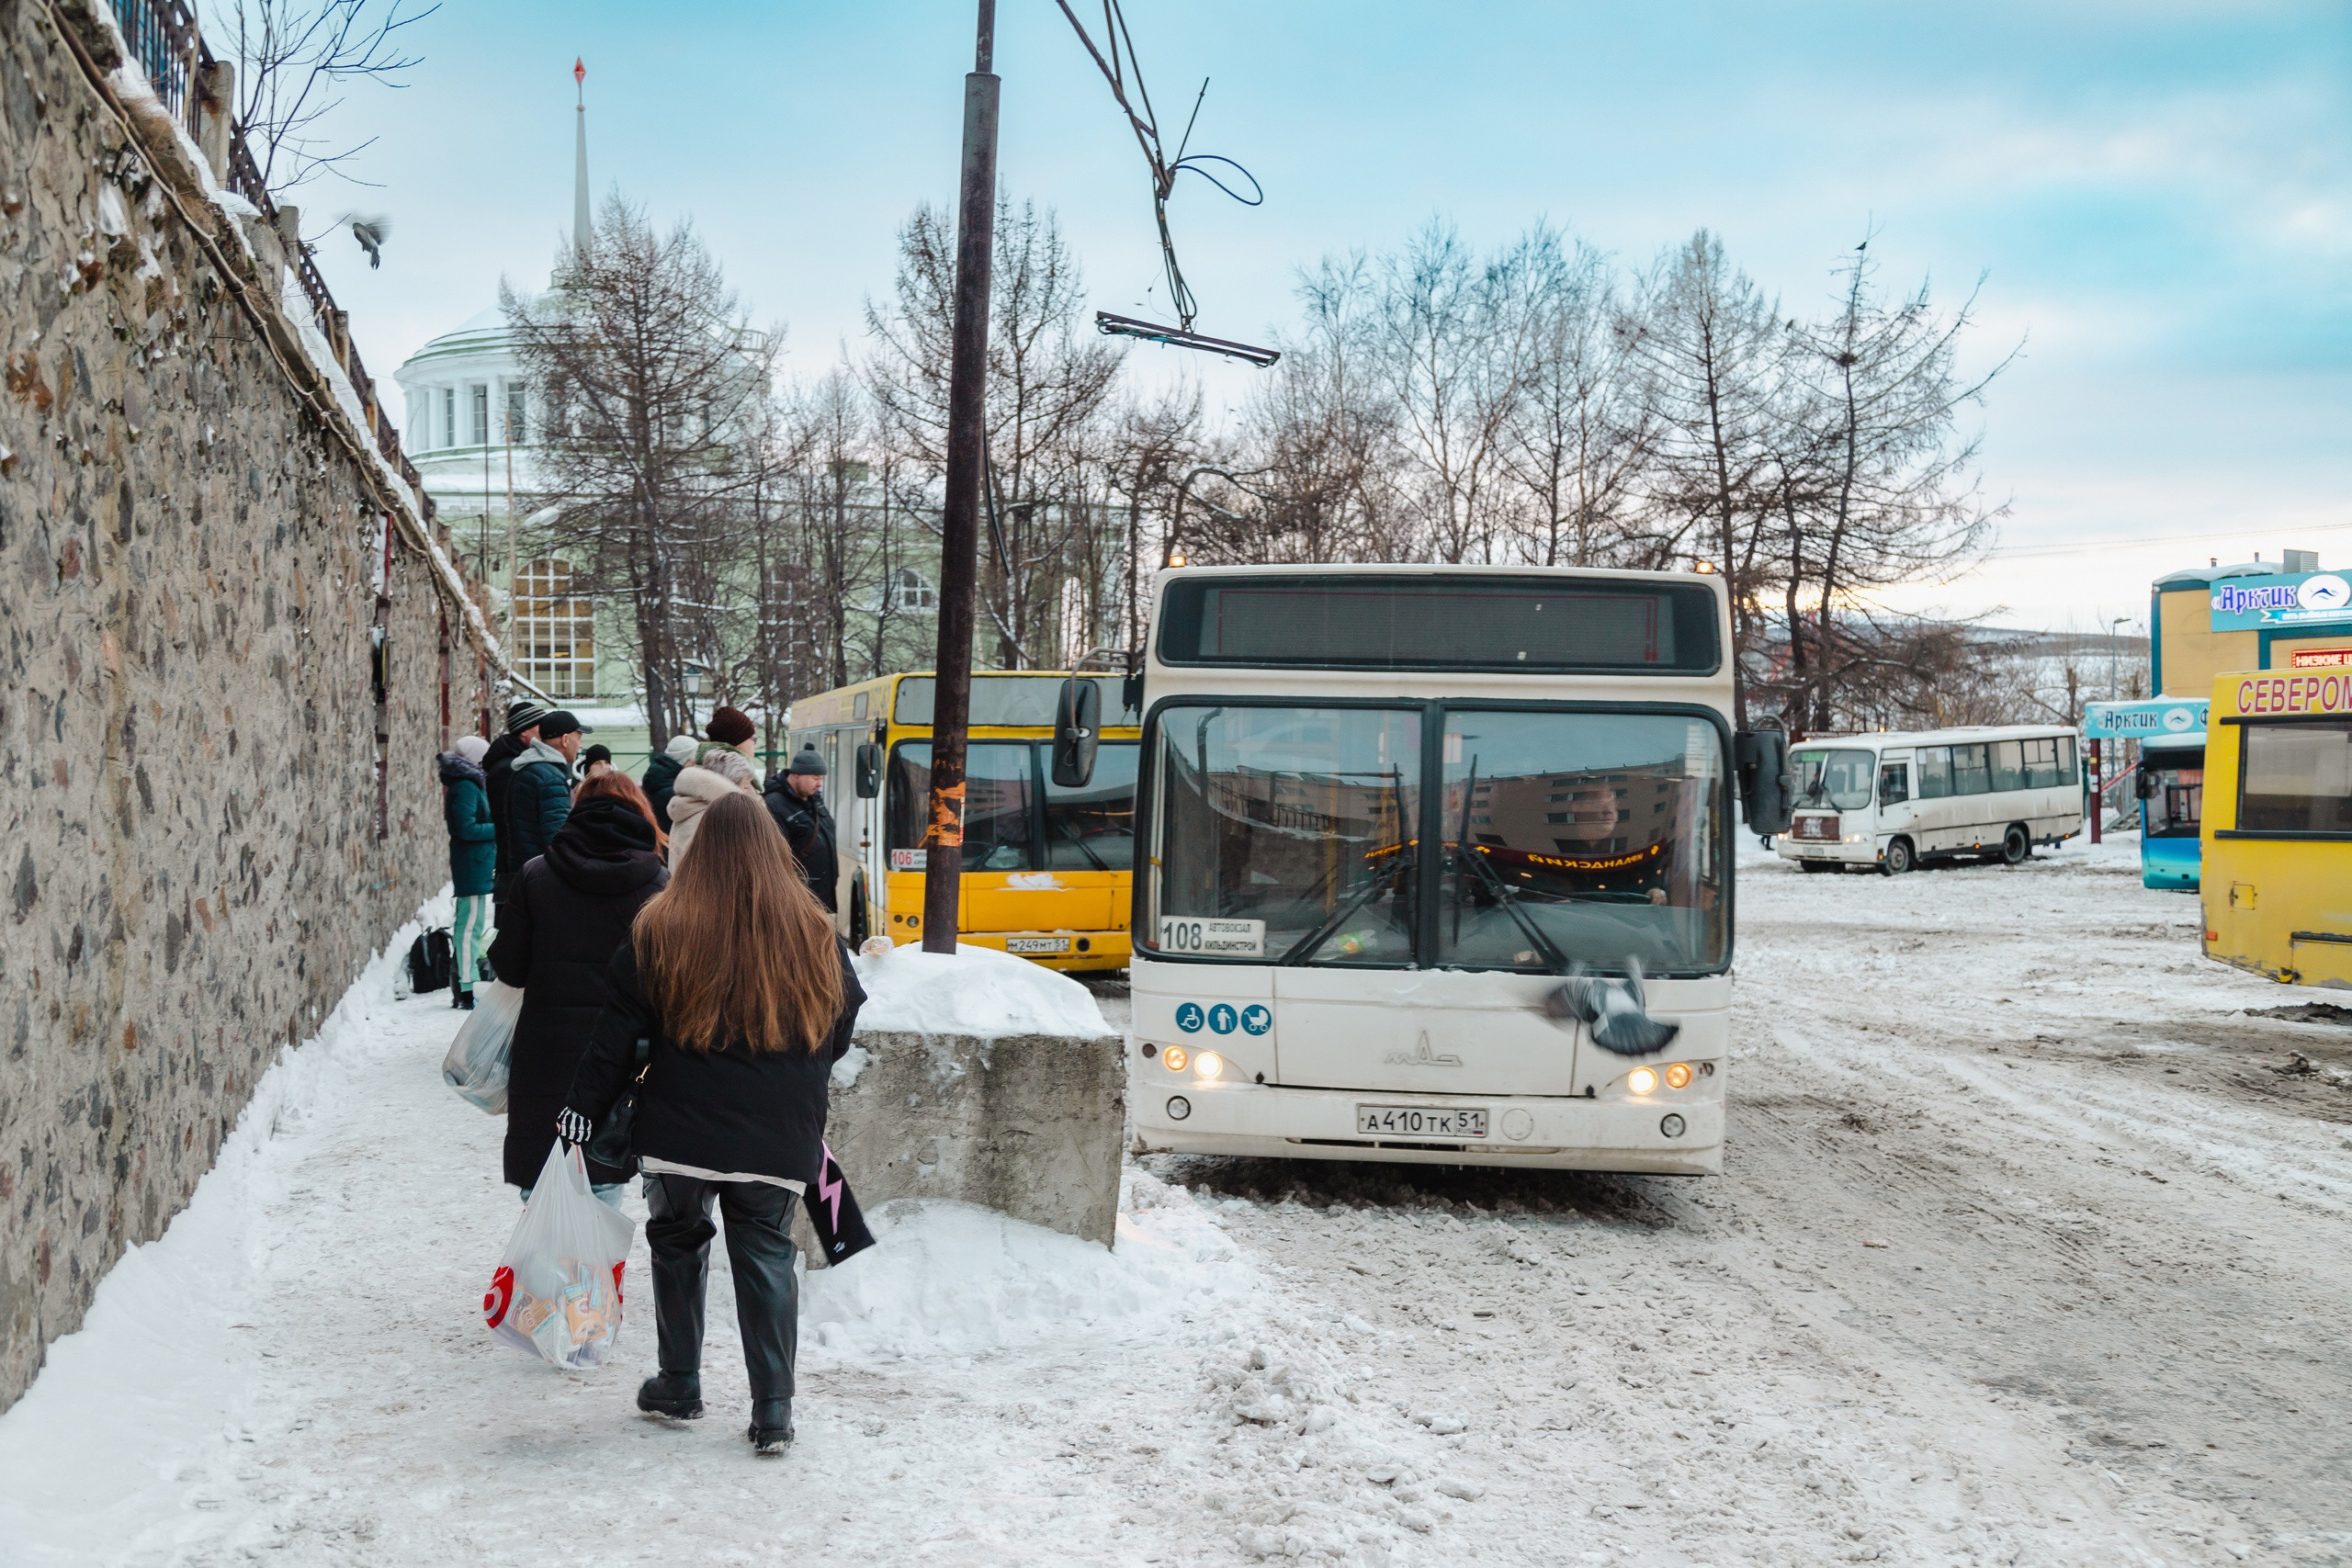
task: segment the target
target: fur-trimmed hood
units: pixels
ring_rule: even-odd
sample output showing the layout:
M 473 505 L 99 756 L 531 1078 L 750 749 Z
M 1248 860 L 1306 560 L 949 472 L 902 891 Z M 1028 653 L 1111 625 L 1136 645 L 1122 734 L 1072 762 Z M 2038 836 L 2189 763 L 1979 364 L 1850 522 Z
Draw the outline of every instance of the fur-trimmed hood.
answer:
M 446 786 L 469 780 L 487 790 L 487 779 L 483 768 L 454 751 L 440 753 L 436 759 L 439 782 Z

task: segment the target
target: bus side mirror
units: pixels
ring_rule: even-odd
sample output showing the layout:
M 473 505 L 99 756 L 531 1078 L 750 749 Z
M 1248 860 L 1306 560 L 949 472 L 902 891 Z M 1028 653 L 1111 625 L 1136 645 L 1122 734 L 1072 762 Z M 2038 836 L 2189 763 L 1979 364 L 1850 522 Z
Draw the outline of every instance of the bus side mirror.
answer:
M 2136 793 L 2137 798 L 2143 801 L 2155 798 L 2158 793 L 2157 780 L 2154 773 L 2143 766 L 2137 772 Z
M 1760 834 L 1776 834 L 1787 831 L 1791 824 L 1793 781 L 1789 772 L 1786 734 L 1778 730 L 1741 731 L 1735 736 L 1735 765 L 1741 804 L 1748 830 Z
M 1099 744 L 1101 694 L 1097 682 L 1090 678 L 1073 678 L 1064 682 L 1057 704 L 1055 734 L 1052 750 L 1052 781 L 1062 788 L 1081 788 L 1090 784 Z
M 881 794 L 883 747 L 874 743 L 863 743 L 855 748 L 855 794 L 859 798 L 876 798 Z

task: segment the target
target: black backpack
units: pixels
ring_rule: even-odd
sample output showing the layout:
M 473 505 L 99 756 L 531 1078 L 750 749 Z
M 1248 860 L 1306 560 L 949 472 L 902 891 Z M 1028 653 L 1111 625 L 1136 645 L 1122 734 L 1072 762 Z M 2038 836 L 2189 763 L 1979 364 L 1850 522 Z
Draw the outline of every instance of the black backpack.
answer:
M 447 988 L 453 981 L 453 952 L 450 932 L 447 928 L 435 928 L 424 931 L 413 943 L 406 959 L 412 993 L 424 993 Z

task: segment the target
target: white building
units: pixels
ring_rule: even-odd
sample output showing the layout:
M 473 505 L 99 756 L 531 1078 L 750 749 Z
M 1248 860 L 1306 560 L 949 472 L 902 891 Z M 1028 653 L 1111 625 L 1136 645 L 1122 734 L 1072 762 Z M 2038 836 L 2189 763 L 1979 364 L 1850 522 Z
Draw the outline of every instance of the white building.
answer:
M 552 697 L 578 704 L 593 703 L 601 695 L 628 701 L 628 671 L 616 667 L 599 673 L 594 601 L 572 593 L 571 563 L 534 553 L 517 530 L 539 506 L 534 441 L 536 407 L 502 310 L 494 304 L 431 341 L 392 372 L 406 399 L 403 444 L 458 549 L 479 580 L 493 585 L 505 639 L 520 673 Z M 583 96 L 576 124 L 574 243 L 583 243 L 590 224 Z M 508 555 L 519 544 L 526 558 L 514 564 Z M 584 77 L 584 67 L 575 64 L 575 82 Z

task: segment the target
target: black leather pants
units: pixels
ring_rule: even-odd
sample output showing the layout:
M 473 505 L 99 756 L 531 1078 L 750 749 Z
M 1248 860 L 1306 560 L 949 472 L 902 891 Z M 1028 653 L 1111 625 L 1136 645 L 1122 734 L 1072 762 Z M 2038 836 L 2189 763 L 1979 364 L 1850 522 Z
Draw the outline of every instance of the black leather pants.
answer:
M 786 1188 L 762 1182 L 714 1181 L 666 1173 L 645 1178 L 660 1368 L 664 1373 L 699 1373 L 710 1240 L 718 1233 L 709 1217 L 715 1198 L 723 1219 L 752 1397 L 756 1401 L 792 1398 L 797 1342 L 797 1288 L 790 1225 L 797 1195 Z

